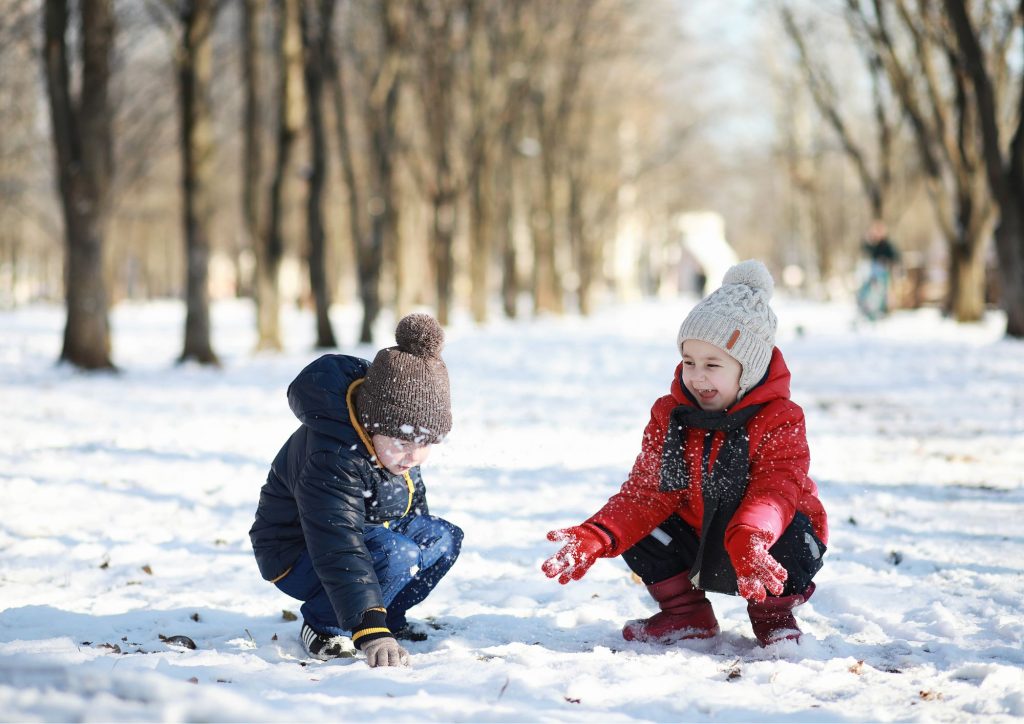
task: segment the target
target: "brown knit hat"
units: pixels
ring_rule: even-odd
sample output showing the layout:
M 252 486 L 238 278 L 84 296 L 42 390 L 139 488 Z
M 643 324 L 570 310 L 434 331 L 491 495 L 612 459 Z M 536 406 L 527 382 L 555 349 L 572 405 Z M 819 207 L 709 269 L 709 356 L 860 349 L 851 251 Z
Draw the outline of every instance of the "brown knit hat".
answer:
M 399 321 L 395 334 L 397 345 L 378 352 L 366 375 L 365 382 L 356 390 L 355 403 L 360 420 L 370 435 L 377 434 L 418 442 L 438 443 L 449 433 L 452 423 L 449 380 L 446 366 L 440 355 L 444 342 L 444 332 L 438 322 L 428 314 L 411 314 Z

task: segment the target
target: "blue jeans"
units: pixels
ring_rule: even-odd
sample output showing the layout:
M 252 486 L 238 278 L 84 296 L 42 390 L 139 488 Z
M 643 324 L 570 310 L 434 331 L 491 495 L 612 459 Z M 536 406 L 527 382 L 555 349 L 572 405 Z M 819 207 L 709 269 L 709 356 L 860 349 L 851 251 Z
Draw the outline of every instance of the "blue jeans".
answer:
M 424 600 L 451 567 L 459 555 L 463 534 L 461 529 L 445 520 L 429 515 L 411 515 L 393 522 L 389 527 L 369 526 L 364 529 L 364 541 L 371 556 L 387 613 L 387 627 L 395 632 L 406 625 L 406 613 L 408 609 Z M 304 601 L 300 611 L 306 623 L 319 632 L 331 635 L 344 635 L 332 605 L 313 567 L 308 551 L 304 550 L 288 575 L 275 584 L 281 591 L 294 598 Z

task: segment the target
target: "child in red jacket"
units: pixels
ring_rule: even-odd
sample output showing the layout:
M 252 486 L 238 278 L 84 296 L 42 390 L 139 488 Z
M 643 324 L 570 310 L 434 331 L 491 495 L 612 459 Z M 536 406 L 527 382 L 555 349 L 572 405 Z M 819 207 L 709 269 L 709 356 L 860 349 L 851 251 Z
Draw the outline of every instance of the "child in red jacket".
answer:
M 705 591 L 739 595 L 748 600 L 747 610 L 757 639 L 762 646 L 784 639 L 799 640 L 800 632 L 792 611 L 811 596 L 827 540 L 827 520 L 814 483 L 808 476 L 809 455 L 802 409 L 789 399 L 790 372 L 774 342 L 777 320 L 768 303 L 775 285 L 764 264 L 751 259 L 729 269 L 720 288 L 700 302 L 683 321 L 677 341 L 681 356 L 669 394 L 655 401 L 639 454 L 627 481 L 600 511 L 580 525 L 548 533 L 548 540 L 564 542 L 564 547 L 544 563 L 543 572 L 563 584 L 580 579 L 598 558 L 620 556 L 643 581 L 661 610 L 650 618 L 627 623 L 622 634 L 628 640 L 667 642 L 715 636 L 720 628 Z

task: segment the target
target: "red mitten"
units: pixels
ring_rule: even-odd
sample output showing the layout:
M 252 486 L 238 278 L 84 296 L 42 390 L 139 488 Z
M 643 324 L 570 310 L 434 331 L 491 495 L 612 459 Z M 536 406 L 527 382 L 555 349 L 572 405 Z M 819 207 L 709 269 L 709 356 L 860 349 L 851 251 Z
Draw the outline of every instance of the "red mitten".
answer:
M 564 546 L 558 553 L 546 560 L 542 566 L 542 571 L 550 578 L 558 577 L 559 583 L 565 584 L 572 580 L 580 580 L 598 558 L 603 557 L 612 548 L 612 542 L 609 536 L 596 526 L 589 523 L 549 532 L 547 539 L 554 542 L 565 542 Z
M 737 575 L 737 583 L 739 594 L 747 600 L 759 603 L 764 601 L 768 593 L 777 596 L 781 595 L 789 572 L 768 552 L 772 541 L 772 533 L 746 526 L 741 526 L 729 536 L 728 551 Z

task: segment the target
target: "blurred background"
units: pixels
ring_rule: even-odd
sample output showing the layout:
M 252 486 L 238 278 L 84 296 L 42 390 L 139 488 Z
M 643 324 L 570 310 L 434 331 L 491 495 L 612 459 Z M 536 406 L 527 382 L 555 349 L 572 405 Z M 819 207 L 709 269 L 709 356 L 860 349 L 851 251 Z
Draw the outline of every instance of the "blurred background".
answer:
M 102 0 L 0 0 L 0 310 L 51 301 L 68 308 L 61 358 L 84 369 L 111 367 L 109 309 L 126 301 L 179 298 L 186 309 L 181 359 L 217 363 L 209 306 L 221 298 L 252 298 L 260 350 L 281 349 L 281 308 L 295 305 L 315 310 L 317 346 L 337 346 L 329 310 L 334 304 L 360 307 L 359 341 L 370 342 L 377 316 L 427 308 L 445 324 L 462 314 L 478 322 L 543 314 L 583 314 L 620 301 L 703 293 L 717 286 L 727 265 L 752 255 L 766 260 L 782 290 L 816 299 L 857 301 L 868 319 L 899 309 L 934 306 L 962 323 L 977 321 L 991 308 L 1005 315 L 1007 336 L 1024 337 L 1024 170 L 1022 9 L 1009 0 Z M 884 291 L 879 302 L 867 286 L 872 280 Z

